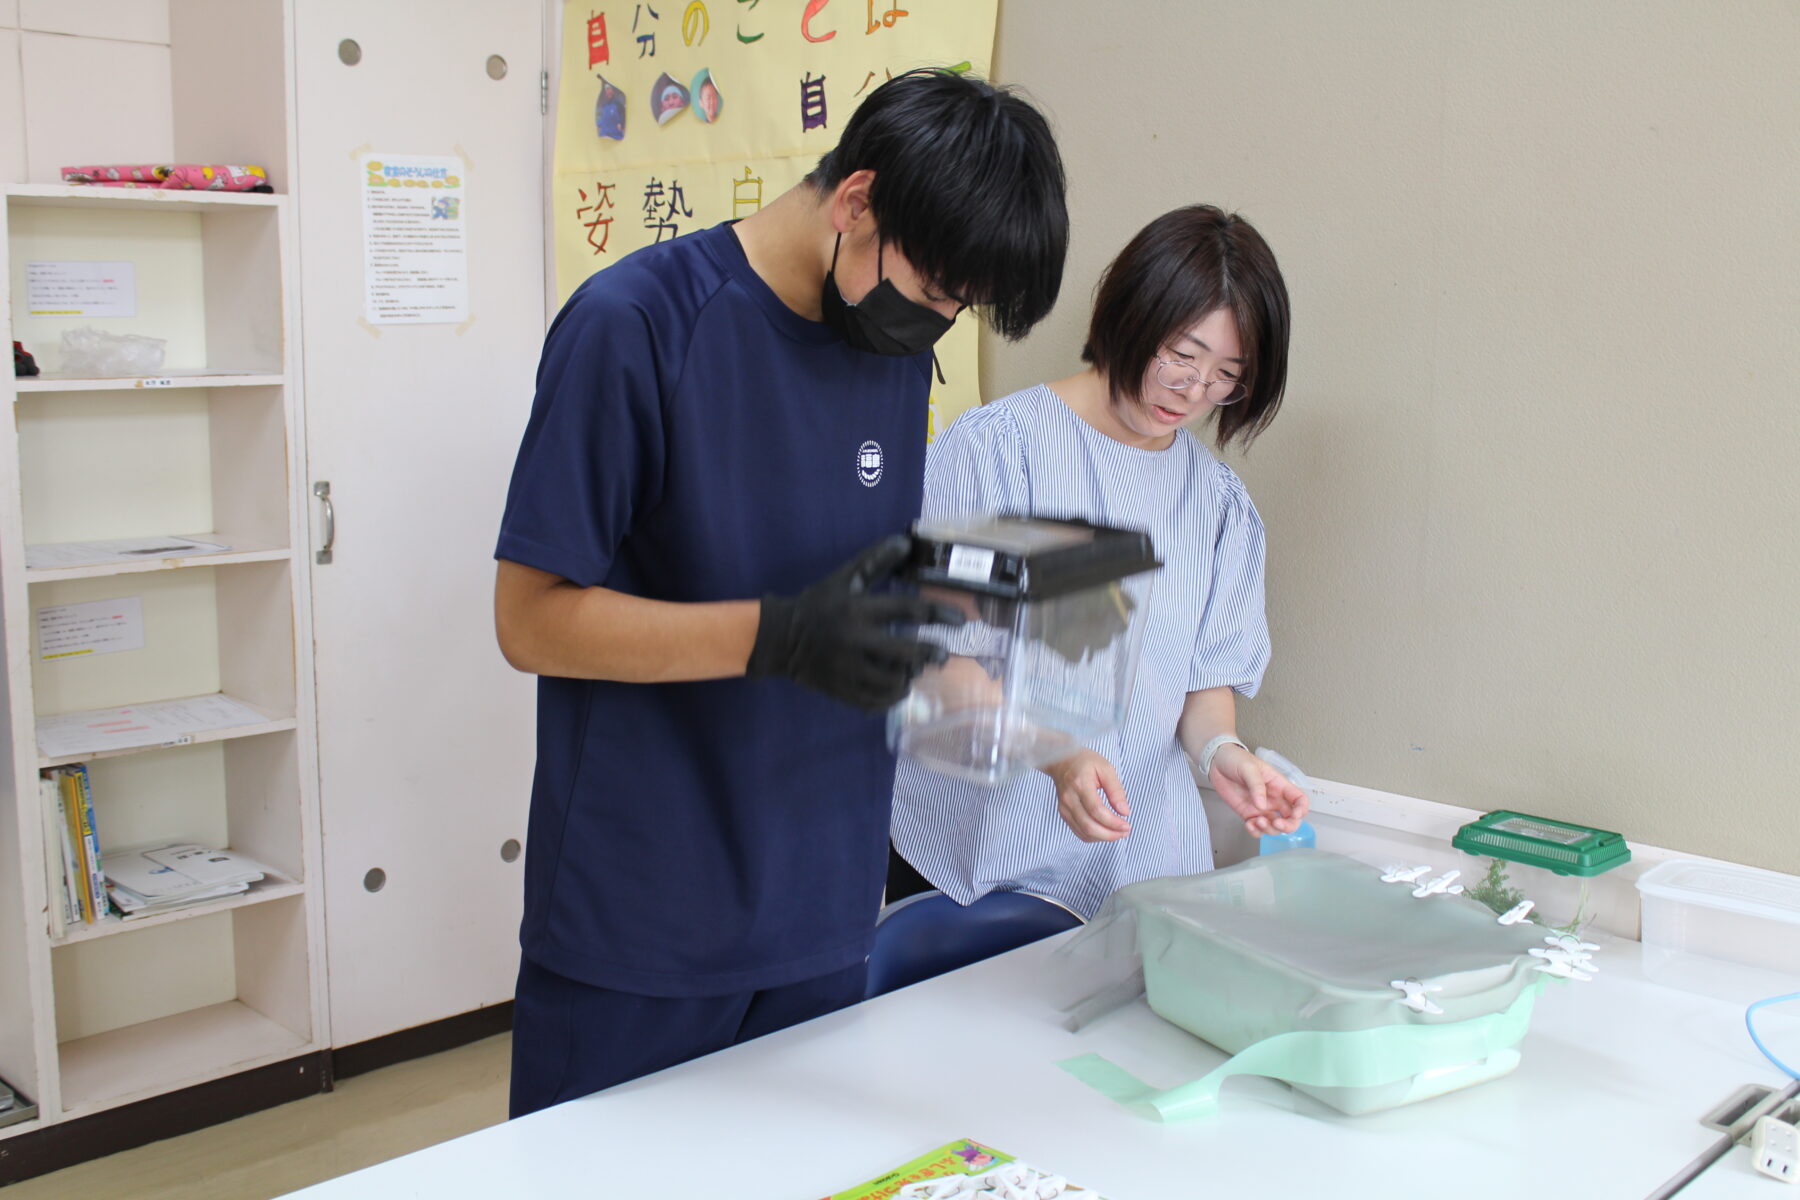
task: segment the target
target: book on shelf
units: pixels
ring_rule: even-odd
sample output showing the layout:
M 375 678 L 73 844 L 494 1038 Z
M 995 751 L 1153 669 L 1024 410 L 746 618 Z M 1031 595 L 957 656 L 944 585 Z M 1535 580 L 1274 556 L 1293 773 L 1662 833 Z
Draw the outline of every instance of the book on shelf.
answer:
M 69 787 L 76 796 L 79 808 L 83 847 L 84 889 L 92 912 L 91 921 L 96 921 L 109 914 L 104 875 L 101 866 L 100 836 L 94 809 L 90 774 L 86 763 L 78 763 L 62 768 Z
M 125 920 L 138 919 L 245 892 L 252 884 L 265 878 L 265 868 L 255 860 L 231 850 L 211 848 L 194 842 L 174 842 L 108 854 L 102 864 L 111 899 Z
M 69 836 L 58 780 L 47 773 L 39 778 L 47 907 L 51 937 L 61 938 L 70 922 L 77 919 L 78 905 L 72 886 L 78 868 Z
M 91 781 L 85 764 L 74 764 L 49 770 L 40 776 L 40 791 L 44 812 L 45 856 L 50 930 L 53 936 L 61 936 L 67 926 L 78 923 L 91 924 L 108 915 L 109 904 L 101 862 L 99 835 L 94 813 Z

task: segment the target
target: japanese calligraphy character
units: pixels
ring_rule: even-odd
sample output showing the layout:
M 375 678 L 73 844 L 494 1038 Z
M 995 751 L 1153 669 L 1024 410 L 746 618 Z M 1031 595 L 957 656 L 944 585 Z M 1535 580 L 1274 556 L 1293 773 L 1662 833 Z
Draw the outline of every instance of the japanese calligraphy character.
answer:
M 750 166 L 745 166 L 743 178 L 733 182 L 732 212 L 733 219 L 737 219 L 747 211 L 751 214 L 760 210 L 763 203 L 763 177 L 753 176 Z
M 603 209 L 615 208 L 611 193 L 616 184 L 603 184 L 597 181 L 594 186 L 598 195 L 592 204 L 585 204 L 576 210 L 577 219 L 588 229 L 587 241 L 596 255 L 606 253 L 610 235 L 611 216 L 599 215 Z M 588 191 L 578 188 L 578 194 L 584 202 L 589 200 Z M 584 214 L 591 211 L 597 214 L 591 221 L 584 219 Z M 597 232 L 600 240 L 594 241 Z
M 807 42 L 822 42 L 835 38 L 836 30 L 820 35 L 814 35 L 810 30 L 810 21 L 824 9 L 831 0 L 807 0 L 807 4 L 801 19 L 801 33 Z
M 854 95 L 859 96 L 868 88 L 870 82 L 875 79 L 875 73 L 871 71 L 868 75 L 863 84 Z M 891 69 L 885 71 L 885 80 L 892 80 Z
M 737 26 L 736 37 L 741 43 L 750 44 L 762 39 L 765 35 L 759 32 L 753 35 L 747 35 L 743 32 L 741 23 Z M 755 9 L 761 0 L 735 0 L 739 5 L 749 4 L 751 10 Z
M 809 71 L 801 83 L 801 111 L 803 132 L 818 128 L 825 128 L 827 124 L 827 105 L 824 85 L 827 77 L 821 75 L 815 80 Z
M 679 237 L 680 230 L 674 219 L 677 215 L 691 218 L 693 213 L 686 203 L 681 185 L 678 180 L 672 180 L 666 192 L 660 180 L 652 177 L 645 190 L 644 210 L 644 228 L 656 230 L 656 242 L 661 243 L 666 232 L 670 238 Z
M 591 14 L 587 20 L 589 68 L 610 62 L 610 53 L 604 13 Z
M 652 32 L 647 34 L 638 35 L 636 39 L 640 50 L 639 57 L 654 57 L 656 52 L 655 40 L 656 34 Z M 636 34 L 643 10 L 648 9 L 653 20 L 660 20 L 660 15 L 647 4 L 638 4 L 635 9 L 632 28 L 632 32 Z
M 691 46 L 702 44 L 710 31 L 710 19 L 703 0 L 693 0 L 688 5 L 682 19 L 682 28 L 684 45 Z
M 868 25 L 865 34 L 873 34 L 883 27 L 892 28 L 900 18 L 910 15 L 908 10 L 898 9 L 898 0 L 888 0 L 889 8 L 878 20 L 875 13 L 875 0 L 867 0 L 868 16 Z

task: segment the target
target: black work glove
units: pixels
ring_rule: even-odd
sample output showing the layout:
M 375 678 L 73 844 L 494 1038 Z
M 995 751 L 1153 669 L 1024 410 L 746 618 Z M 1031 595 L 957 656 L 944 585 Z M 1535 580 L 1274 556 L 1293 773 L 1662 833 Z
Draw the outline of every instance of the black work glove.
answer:
M 794 596 L 764 596 L 759 626 L 746 671 L 750 678 L 782 676 L 864 710 L 877 713 L 899 701 L 925 665 L 945 661 L 946 649 L 890 627 L 934 623 L 961 626 L 965 614 L 952 607 L 908 594 L 872 594 L 870 589 L 891 577 L 910 554 L 911 539 L 897 533 L 867 549 L 827 577 Z

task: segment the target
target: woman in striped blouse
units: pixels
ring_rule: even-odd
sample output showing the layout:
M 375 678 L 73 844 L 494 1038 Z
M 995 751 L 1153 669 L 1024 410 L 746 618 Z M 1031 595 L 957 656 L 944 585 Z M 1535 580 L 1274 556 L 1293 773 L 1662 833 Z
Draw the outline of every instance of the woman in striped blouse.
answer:
M 1210 870 L 1211 846 L 1195 768 L 1255 835 L 1296 829 L 1306 810 L 1305 793 L 1251 753 L 1235 736 L 1235 694 L 1254 696 L 1269 658 L 1263 582 L 1264 530 L 1240 480 L 1189 429 L 1209 422 L 1216 445 L 1248 444 L 1276 415 L 1285 384 L 1289 319 L 1286 288 L 1270 249 L 1248 221 L 1198 204 L 1164 214 L 1141 231 L 1106 270 L 1098 287 L 1081 373 L 969 410 L 931 445 L 923 508 L 927 517 L 995 513 L 1066 517 L 1149 530 L 1163 563 L 1146 614 L 1142 656 L 1122 729 L 1055 763 L 988 789 L 942 776 L 903 758 L 896 779 L 889 899 L 934 886 L 964 905 L 993 890 L 1033 891 L 1088 918 L 1116 888 L 1145 878 Z

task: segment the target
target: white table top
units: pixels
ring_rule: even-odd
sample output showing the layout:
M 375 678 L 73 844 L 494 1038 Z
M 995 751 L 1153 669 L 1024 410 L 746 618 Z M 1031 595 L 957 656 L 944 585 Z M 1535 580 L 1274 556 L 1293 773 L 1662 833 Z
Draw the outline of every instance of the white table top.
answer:
M 1157 1018 L 1141 1001 L 1071 1035 L 1042 995 L 1051 940 L 715 1055 L 295 1193 L 310 1200 L 448 1200 L 524 1196 L 729 1197 L 733 1200 L 806 1200 L 846 1189 L 957 1137 L 974 1138 L 1119 1200 L 1155 1200 L 1207 1194 L 1393 1200 L 1397 1197 L 1644 1197 L 1717 1138 L 1696 1119 L 1742 1084 L 1784 1082 L 1744 1036 L 1741 1006 L 1645 981 L 1636 943 L 1615 942 L 1601 952 L 1598 980 L 1550 987 L 1540 996 L 1518 1071 L 1500 1080 L 1396 1110 L 1350 1118 L 1270 1080 L 1240 1079 L 1227 1084 L 1217 1115 L 1181 1124 L 1161 1125 L 1122 1109 L 1056 1067 L 1055 1061 L 1094 1050 L 1158 1087 L 1196 1078 L 1223 1060 L 1223 1054 Z M 1779 1198 L 1776 1182 L 1754 1175 L 1741 1147 L 1682 1196 Z M 1800 1021 L 1773 1012 L 1759 1028 L 1785 1045 L 1800 1042 Z

